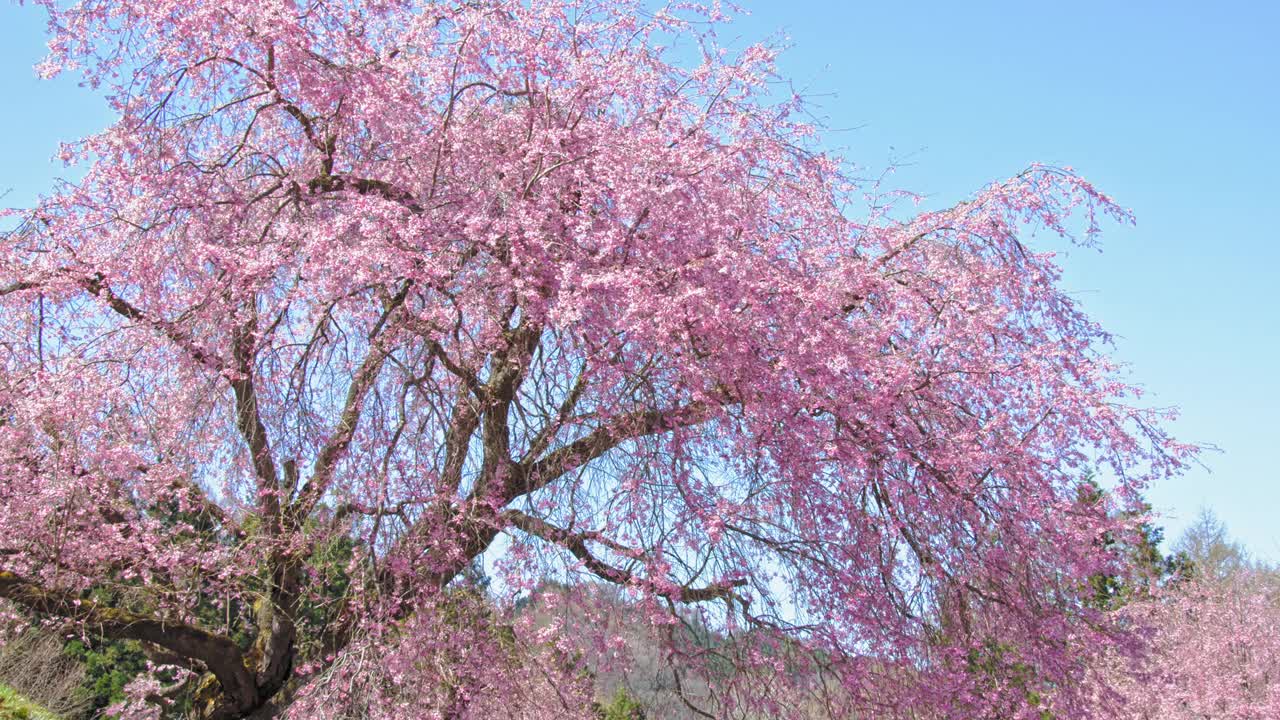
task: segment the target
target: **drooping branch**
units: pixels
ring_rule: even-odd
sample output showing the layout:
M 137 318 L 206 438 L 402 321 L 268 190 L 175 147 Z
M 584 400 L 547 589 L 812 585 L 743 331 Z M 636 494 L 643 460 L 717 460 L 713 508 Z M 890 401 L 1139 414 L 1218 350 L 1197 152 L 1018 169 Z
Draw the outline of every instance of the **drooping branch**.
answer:
M 574 411 L 586 388 L 588 374 L 586 364 L 577 375 L 572 386 L 564 397 L 553 418 L 548 419 L 544 426 L 540 429 L 530 442 L 526 455 L 530 457 L 538 457 L 545 452 L 556 435 L 562 428 Z
M 413 194 L 383 180 L 336 175 L 323 175 L 309 180 L 308 187 L 312 193 L 323 193 L 351 191 L 361 195 L 376 196 L 401 205 L 415 215 L 419 215 L 425 212 L 425 208 L 416 200 Z

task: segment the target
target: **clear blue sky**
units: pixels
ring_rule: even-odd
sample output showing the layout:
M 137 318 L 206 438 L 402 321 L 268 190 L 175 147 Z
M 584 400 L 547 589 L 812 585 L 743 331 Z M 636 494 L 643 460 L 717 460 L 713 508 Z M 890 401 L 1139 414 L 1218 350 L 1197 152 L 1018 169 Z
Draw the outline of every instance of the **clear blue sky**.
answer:
M 1174 426 L 1179 438 L 1221 447 L 1202 458 L 1208 467 L 1151 489 L 1150 497 L 1173 536 L 1207 504 L 1255 554 L 1280 562 L 1280 414 L 1280 237 L 1275 210 L 1280 207 L 1280 3 L 1236 0 L 1220 2 L 849 2 L 744 0 L 752 14 L 729 32 L 751 41 L 783 31 L 792 46 L 780 60 L 784 72 L 819 102 L 830 128 L 857 128 L 830 136 L 852 159 L 873 169 L 907 159 L 896 178 L 900 186 L 929 194 L 933 205 L 951 204 L 991 180 L 1014 174 L 1033 161 L 1070 165 L 1138 214 L 1138 227 L 1108 226 L 1102 254 L 1077 250 L 1067 257 L 1067 285 L 1108 329 L 1120 336 L 1118 352 L 1154 404 L 1180 406 L 1183 418 Z M 43 55 L 41 12 L 6 4 L 0 13 L 0 191 L 13 190 L 0 204 L 23 205 L 48 187 L 60 168 L 49 160 L 57 144 L 108 122 L 103 106 L 68 77 L 52 83 L 36 81 L 30 67 Z

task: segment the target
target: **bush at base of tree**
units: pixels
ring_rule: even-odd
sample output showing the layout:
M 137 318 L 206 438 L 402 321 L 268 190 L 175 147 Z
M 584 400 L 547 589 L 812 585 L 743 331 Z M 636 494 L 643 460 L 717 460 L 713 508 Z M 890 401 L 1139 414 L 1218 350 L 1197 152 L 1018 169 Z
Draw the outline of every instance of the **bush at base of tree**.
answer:
M 646 720 L 646 715 L 642 704 L 623 688 L 619 688 L 606 703 L 598 704 L 597 712 L 599 720 Z
M 71 639 L 63 650 L 72 658 L 83 665 L 86 678 L 84 684 L 92 699 L 93 707 L 100 710 L 123 700 L 125 686 L 147 667 L 146 658 L 138 643 L 126 641 L 87 641 L 80 639 Z

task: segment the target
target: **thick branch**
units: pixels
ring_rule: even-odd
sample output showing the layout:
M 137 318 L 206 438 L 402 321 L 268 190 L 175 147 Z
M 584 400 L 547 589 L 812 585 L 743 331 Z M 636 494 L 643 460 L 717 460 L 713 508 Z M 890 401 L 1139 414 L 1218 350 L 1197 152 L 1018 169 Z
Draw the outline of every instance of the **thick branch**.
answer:
M 311 179 L 308 184 L 310 192 L 338 192 L 350 190 L 362 195 L 374 195 L 398 204 L 415 214 L 422 214 L 426 209 L 414 198 L 413 194 L 382 180 L 327 174 Z
M 40 287 L 39 283 L 27 281 L 16 281 L 7 285 L 0 287 L 0 298 L 13 293 L 35 288 Z
M 477 483 L 477 495 L 486 496 L 495 483 L 509 482 L 506 478 L 511 468 L 509 416 L 512 404 L 520 387 L 527 376 L 533 355 L 542 335 L 542 327 L 536 323 L 522 323 L 519 327 L 507 332 L 507 346 L 493 355 L 491 377 L 485 388 L 485 402 L 482 427 L 483 455 L 480 476 Z
M 35 583 L 8 572 L 0 571 L 0 596 L 34 613 L 76 621 L 105 637 L 145 641 L 181 656 L 199 661 L 209 668 L 221 685 L 232 714 L 253 708 L 259 702 L 259 694 L 253 678 L 245 664 L 242 650 L 231 640 L 190 625 L 161 620 L 115 608 L 104 607 L 90 600 L 81 599 L 69 592 L 44 589 Z
M 462 474 L 472 436 L 480 422 L 480 415 L 475 400 L 464 390 L 460 389 L 454 407 L 444 441 L 445 458 L 441 478 L 441 491 L 456 492 L 462 483 Z
M 254 381 L 254 338 L 251 325 L 235 329 L 233 340 L 233 349 L 236 366 L 236 376 L 231 382 L 235 398 L 236 427 L 249 447 L 261 497 L 266 506 L 266 522 L 276 522 L 279 512 L 279 486 L 278 476 L 265 425 L 261 418 Z
M 156 329 L 200 364 L 217 371 L 223 370 L 223 364 L 220 359 L 208 353 L 196 345 L 192 336 L 178 327 L 173 323 L 151 317 L 143 311 L 114 293 L 105 281 L 105 277 L 99 273 L 81 280 L 80 284 L 86 291 L 103 300 L 110 309 L 123 317 Z
M 650 409 L 629 413 L 573 442 L 558 448 L 536 461 L 528 458 L 515 466 L 506 488 L 505 499 L 509 501 L 544 487 L 565 474 L 600 457 L 625 441 L 700 424 L 712 418 L 719 406 L 703 401 L 695 401 L 682 406 L 664 410 Z

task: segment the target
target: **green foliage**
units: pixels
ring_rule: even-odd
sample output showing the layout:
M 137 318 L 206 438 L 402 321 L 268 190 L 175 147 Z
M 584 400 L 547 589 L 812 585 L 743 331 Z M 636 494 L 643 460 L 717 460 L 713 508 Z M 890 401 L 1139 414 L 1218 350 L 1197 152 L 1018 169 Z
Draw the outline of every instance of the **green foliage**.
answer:
M 0 720 L 58 720 L 54 714 L 30 701 L 6 685 L 0 684 Z
M 146 657 L 136 641 L 95 640 L 88 643 L 75 638 L 65 645 L 65 652 L 83 664 L 86 670 L 87 677 L 85 686 L 92 696 L 94 709 L 99 710 L 123 699 L 123 687 L 146 668 Z
M 1185 557 L 1181 554 L 1166 557 L 1159 549 L 1164 536 L 1161 528 L 1148 522 L 1142 522 L 1137 527 L 1136 535 L 1121 539 L 1108 531 L 1096 542 L 1107 552 L 1117 554 L 1124 560 L 1130 571 L 1122 574 L 1096 574 L 1089 579 L 1088 593 L 1085 600 L 1090 606 L 1105 610 L 1114 610 L 1148 593 L 1153 586 L 1187 576 L 1188 568 Z M 1104 501 L 1107 492 L 1091 477 L 1087 477 L 1078 492 L 1078 501 L 1084 506 L 1100 504 Z M 1145 503 L 1137 509 L 1123 513 L 1123 518 L 1134 518 L 1150 514 L 1150 506 Z
M 1041 720 L 1053 720 L 1053 715 L 1046 709 L 1042 707 L 1044 684 L 1033 666 L 1021 660 L 1012 646 L 989 638 L 980 646 L 970 649 L 966 658 L 969 671 L 983 679 L 988 686 L 1004 685 L 1019 689 L 1026 708 L 1033 709 Z M 1021 716 L 1022 708 L 1007 708 L 1011 716 Z
M 320 653 L 324 644 L 324 631 L 335 624 L 338 616 L 342 611 L 351 583 L 348 567 L 354 555 L 355 543 L 349 536 L 337 535 L 329 537 L 315 546 L 307 560 L 307 572 L 310 578 L 309 590 L 302 603 L 297 620 L 300 644 L 299 653 L 304 656 Z
M 645 720 L 646 716 L 642 704 L 624 688 L 619 687 L 612 698 L 605 704 L 596 703 L 595 707 L 597 716 L 601 720 Z

